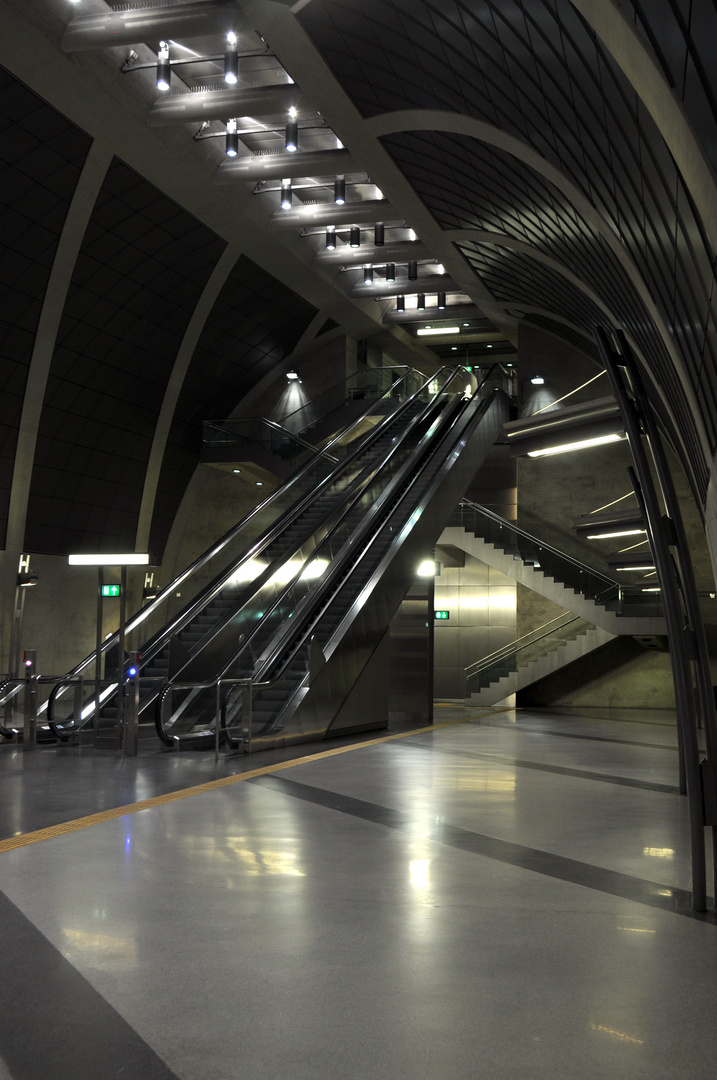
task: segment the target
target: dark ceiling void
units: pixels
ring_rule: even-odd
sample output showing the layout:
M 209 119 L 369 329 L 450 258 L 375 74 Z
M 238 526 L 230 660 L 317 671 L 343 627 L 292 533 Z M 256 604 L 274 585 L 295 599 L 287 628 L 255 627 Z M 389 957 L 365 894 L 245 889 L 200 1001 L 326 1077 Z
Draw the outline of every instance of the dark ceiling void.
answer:
M 228 278 L 208 318 L 191 362 L 175 413 L 160 475 L 150 539 L 152 554 L 161 556 L 178 507 L 200 457 L 203 420 L 228 417 L 242 397 L 294 349 L 316 313 L 316 309 L 243 255 Z
M 58 333 L 42 414 L 31 485 L 26 531 L 26 550 L 58 554 L 91 550 L 109 552 L 133 550 L 148 458 L 157 420 L 172 367 L 192 312 L 226 243 L 118 159 L 114 159 L 100 192 L 78 256 Z
M 675 405 L 675 415 L 690 418 L 690 409 L 681 388 L 683 380 L 643 305 L 634 301 L 639 277 L 662 315 L 692 386 L 713 449 L 717 442 L 715 426 L 717 343 L 710 307 L 715 258 L 665 140 L 624 74 L 570 0 L 469 0 L 364 0 L 358 8 L 351 0 L 313 0 L 298 16 L 356 106 L 366 117 L 398 109 L 435 109 L 472 117 L 514 137 L 560 173 L 603 219 L 605 231 L 617 235 L 637 270 L 631 285 L 620 260 L 561 196 L 512 156 L 447 136 L 395 135 L 383 142 L 443 228 L 474 227 L 504 233 L 562 262 L 607 304 L 614 322 L 634 334 L 651 370 L 652 381 Z M 713 67 L 709 50 L 717 31 L 717 11 L 711 2 L 621 0 L 624 11 L 649 38 L 699 132 L 703 127 L 708 154 L 715 143 Z M 695 438 L 690 468 L 703 495 L 707 464 Z M 578 326 L 592 317 L 588 302 Z M 546 315 L 561 316 L 559 307 Z
M 2 222 L 0 253 L 0 365 L 2 369 L 2 409 L 0 413 L 0 546 L 4 546 L 10 493 L 19 426 L 28 372 L 42 305 L 58 242 L 83 164 L 91 147 L 91 139 L 6 71 L 0 67 L 0 203 Z

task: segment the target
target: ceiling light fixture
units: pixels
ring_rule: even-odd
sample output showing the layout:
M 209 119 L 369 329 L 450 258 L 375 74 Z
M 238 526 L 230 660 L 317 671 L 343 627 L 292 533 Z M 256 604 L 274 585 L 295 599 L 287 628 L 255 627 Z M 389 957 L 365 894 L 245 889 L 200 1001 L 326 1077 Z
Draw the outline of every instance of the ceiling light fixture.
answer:
M 439 292 L 437 298 L 437 306 L 439 310 L 444 310 L 446 306 L 446 292 Z
M 286 376 L 289 381 L 295 381 L 299 380 L 299 374 L 294 370 L 292 370 L 288 372 L 287 371 Z
M 419 293 L 417 296 L 417 310 L 424 311 L 426 306 L 425 299 L 425 294 Z
M 349 246 L 354 249 L 360 248 L 361 238 L 360 228 L 356 226 L 352 226 L 350 229 L 349 240 Z
M 420 328 L 416 331 L 418 336 L 436 336 L 457 334 L 460 333 L 460 327 L 456 326 L 450 326 L 446 327 L 430 327 Z
M 344 177 L 337 177 L 335 181 L 334 190 L 334 203 L 337 205 L 345 205 L 346 185 Z
M 417 260 L 412 260 L 408 262 L 408 280 L 417 280 L 418 275 L 417 264 Z
M 388 263 L 386 266 L 385 278 L 386 282 L 394 282 L 396 277 L 395 270 L 395 263 Z
M 238 155 L 238 144 L 237 123 L 237 119 L 231 119 L 227 121 L 226 130 L 226 136 L 225 151 L 227 156 L 234 157 Z
M 385 242 L 385 228 L 383 223 L 377 223 L 374 228 L 374 246 L 383 246 Z
M 401 295 L 396 298 L 396 311 L 400 313 L 405 313 L 405 297 Z
M 286 125 L 285 136 L 285 151 L 292 153 L 298 151 L 298 121 L 295 119 L 289 119 Z
M 281 179 L 281 209 L 290 209 L 292 205 L 292 193 L 291 178 Z
M 534 458 L 559 454 L 599 446 L 618 441 L 621 441 L 621 437 L 615 433 L 584 439 L 534 450 L 527 452 L 527 456 Z
M 336 235 L 334 226 L 330 226 L 326 228 L 325 243 L 326 250 L 332 251 L 336 249 Z
M 364 284 L 369 285 L 373 284 L 374 278 L 374 274 L 372 266 L 364 266 Z
M 235 85 L 238 80 L 238 57 L 236 48 L 237 40 L 236 35 L 233 31 L 229 31 L 226 36 L 227 44 L 227 49 L 225 53 L 224 74 L 224 81 L 229 85 Z
M 165 92 L 169 90 L 171 79 L 171 72 L 169 54 L 169 44 L 165 41 L 160 41 L 157 57 L 156 80 L 156 86 L 158 90 Z
M 534 375 L 531 379 L 531 384 L 536 385 L 544 385 L 544 378 L 540 375 Z

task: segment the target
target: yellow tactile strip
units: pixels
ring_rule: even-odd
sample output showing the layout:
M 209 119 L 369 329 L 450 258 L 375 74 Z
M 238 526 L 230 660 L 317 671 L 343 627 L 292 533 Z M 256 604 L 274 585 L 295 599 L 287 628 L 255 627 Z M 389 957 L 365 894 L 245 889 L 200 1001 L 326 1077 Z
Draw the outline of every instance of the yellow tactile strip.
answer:
M 371 746 L 426 733 L 467 722 L 485 715 L 489 710 L 485 709 L 471 715 L 409 731 L 332 749 L 218 779 L 123 806 L 110 809 L 28 833 L 10 837 L 0 841 L 0 854 L 22 847 L 74 832 L 104 822 L 207 792 L 249 779 Z M 491 713 L 505 710 L 492 708 Z

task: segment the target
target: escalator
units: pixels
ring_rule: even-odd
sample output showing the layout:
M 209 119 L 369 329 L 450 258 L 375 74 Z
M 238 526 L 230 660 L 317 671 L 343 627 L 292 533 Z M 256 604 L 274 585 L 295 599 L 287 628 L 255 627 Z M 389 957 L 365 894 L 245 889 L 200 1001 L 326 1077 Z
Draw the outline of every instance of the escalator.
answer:
M 224 734 L 233 746 L 249 750 L 386 725 L 386 717 L 372 708 L 371 697 L 380 670 L 385 673 L 385 650 L 389 622 L 416 575 L 417 562 L 430 553 L 447 519 L 490 448 L 507 413 L 507 399 L 498 390 L 485 400 L 479 394 L 467 399 L 462 392 L 465 378 L 462 372 L 451 377 L 412 430 L 412 438 L 403 441 L 403 453 L 389 453 L 367 483 L 344 504 L 341 516 L 328 528 L 322 541 L 294 565 L 291 578 L 268 606 L 260 590 L 241 610 L 243 637 L 229 663 L 217 671 L 211 685 L 168 684 L 163 691 L 157 729 L 162 741 L 214 739 L 218 678 L 227 686 L 222 711 Z M 231 681 L 249 675 L 254 680 L 250 722 L 246 716 L 246 694 Z
M 238 646 L 256 630 L 257 613 L 277 612 L 276 600 L 284 591 L 286 574 L 304 566 L 318 546 L 342 524 L 371 485 L 385 483 L 410 455 L 438 416 L 456 400 L 457 370 L 445 369 L 431 379 L 422 379 L 415 390 L 417 373 L 408 371 L 323 449 L 344 448 L 344 458 L 336 465 L 327 452 L 308 463 L 165 589 L 158 599 L 136 615 L 127 625 L 126 649 L 140 653 L 140 725 L 152 716 L 156 699 L 167 681 L 208 679 L 235 661 Z M 117 726 L 118 638 L 116 634 L 102 646 L 105 673 L 101 672 L 92 653 L 55 688 L 48 705 L 50 724 L 57 737 L 64 740 L 89 727 L 96 733 Z M 71 707 L 70 681 L 82 677 L 95 687 L 93 696 L 86 695 L 81 710 Z M 175 613 L 173 607 L 190 584 L 192 600 Z M 358 440 L 346 436 L 359 424 L 364 432 Z M 240 667 L 252 656 L 251 645 L 237 661 Z M 101 705 L 99 713 L 94 702 L 99 698 Z

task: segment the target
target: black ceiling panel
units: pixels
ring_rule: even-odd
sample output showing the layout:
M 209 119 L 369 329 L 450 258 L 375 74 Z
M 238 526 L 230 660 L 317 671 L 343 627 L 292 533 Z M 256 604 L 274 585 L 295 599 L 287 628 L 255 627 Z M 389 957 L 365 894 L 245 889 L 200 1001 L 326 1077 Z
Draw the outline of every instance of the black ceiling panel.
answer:
M 86 550 L 133 550 L 147 462 L 168 379 L 190 317 L 225 244 L 217 236 L 116 158 L 111 166 L 93 212 L 74 271 L 58 335 L 45 398 L 31 486 L 26 533 L 26 550 L 60 554 Z
M 244 395 L 284 357 L 291 353 L 316 313 L 316 309 L 243 255 L 233 269 L 210 314 L 195 351 L 176 410 L 161 472 L 150 543 L 153 554 L 161 555 L 173 520 L 187 485 L 199 460 L 203 420 L 226 418 Z
M 0 247 L 0 360 L 2 367 L 2 410 L 0 414 L 0 546 L 4 546 L 15 453 L 25 386 L 44 295 L 63 225 L 83 165 L 91 145 L 91 139 L 4 70 L 0 68 L 0 161 L 2 168 L 0 203 L 2 210 L 2 243 Z
M 626 249 L 678 347 L 713 446 L 717 445 L 711 387 L 700 372 L 697 358 L 704 357 L 704 371 L 712 362 L 712 340 L 707 336 L 715 255 L 704 237 L 665 140 L 633 88 L 570 0 L 528 0 L 509 4 L 496 0 L 351 0 L 311 0 L 298 17 L 361 112 L 367 117 L 396 109 L 438 109 L 474 117 L 511 134 L 537 152 L 595 206 Z M 384 140 L 396 160 L 443 228 L 474 227 L 503 232 L 561 260 L 569 249 L 568 266 L 609 305 L 616 322 L 635 335 L 648 362 L 658 364 L 653 375 L 680 414 L 689 417 L 690 409 L 675 363 L 620 264 L 575 215 L 557 204 L 554 191 L 543 208 L 535 179 L 528 181 L 520 161 L 487 149 L 469 150 L 467 140 L 412 135 Z M 712 55 L 717 34 L 717 6 L 710 0 L 621 0 L 621 7 L 642 34 L 667 73 L 709 153 L 717 146 L 715 76 Z M 685 462 L 704 480 L 708 466 L 695 442 L 696 461 Z M 503 156 L 503 166 L 494 173 L 488 166 Z M 470 174 L 478 161 L 480 184 Z

